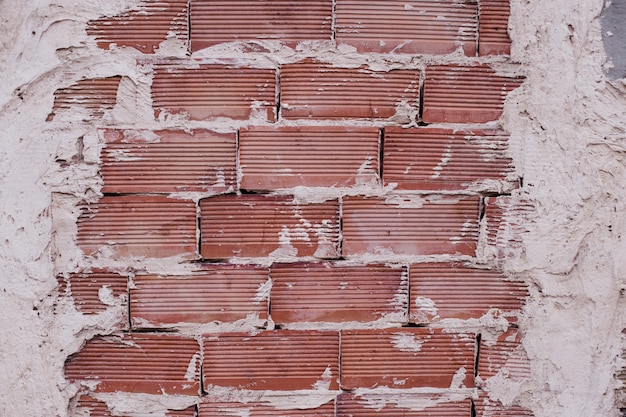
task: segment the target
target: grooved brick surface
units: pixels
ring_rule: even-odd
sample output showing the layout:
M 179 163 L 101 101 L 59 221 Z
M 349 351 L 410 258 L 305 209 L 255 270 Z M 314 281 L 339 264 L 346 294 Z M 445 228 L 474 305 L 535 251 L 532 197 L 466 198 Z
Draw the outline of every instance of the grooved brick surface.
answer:
M 264 1 L 242 0 L 237 1 L 191 0 L 191 50 L 195 51 L 224 42 L 241 41 L 280 41 L 291 46 L 296 46 L 300 41 L 317 40 L 331 40 L 332 12 L 333 4 L 331 0 L 309 0 L 305 2 L 297 2 L 285 0 L 268 0 Z
M 101 312 L 107 309 L 108 305 L 105 303 L 112 303 L 116 300 L 121 303 L 127 305 L 128 301 L 128 277 L 121 274 L 101 269 L 77 273 L 72 273 L 65 277 L 61 275 L 57 277 L 59 284 L 59 291 L 62 295 L 71 296 L 77 310 L 85 314 L 93 314 Z
M 491 341 L 481 342 L 480 352 L 478 359 L 478 376 L 483 380 L 499 375 L 506 379 L 521 381 L 531 378 L 530 362 L 521 343 L 522 338 L 520 332 L 516 329 L 511 329 L 499 337 L 495 343 Z
M 517 405 L 505 406 L 501 402 L 489 400 L 487 396 L 483 395 L 478 398 L 475 402 L 476 417 L 534 417 L 534 414 L 529 410 Z
M 275 111 L 276 79 L 275 70 L 240 67 L 230 65 L 190 64 L 186 65 L 175 65 L 161 64 L 155 65 L 152 87 L 153 106 L 157 117 L 163 112 L 188 116 L 192 120 L 214 120 L 219 118 L 246 119 L 254 115 L 273 122 L 276 117 Z
M 236 133 L 227 134 L 203 130 L 194 130 L 189 133 L 179 130 L 147 131 L 125 130 L 109 130 L 102 133 L 107 144 L 102 153 L 102 174 L 104 181 L 103 192 L 108 193 L 166 193 L 196 191 L 221 192 L 234 189 L 236 185 Z
M 337 30 L 336 37 L 338 44 L 348 44 L 356 47 L 359 52 L 423 54 L 449 54 L 460 48 L 465 55 L 472 56 L 476 54 L 477 33 L 477 2 L 473 0 L 446 0 L 442 1 L 432 0 L 409 2 L 401 0 L 380 0 L 364 2 L 359 0 L 336 0 L 337 18 Z
M 157 334 L 126 335 L 122 338 L 100 337 L 89 340 L 81 351 L 67 360 L 65 374 L 70 381 L 83 381 L 97 382 L 96 392 L 113 392 L 120 391 L 153 394 L 174 394 L 197 395 L 199 391 L 200 347 L 196 340 L 185 336 Z
M 120 415 L 118 414 L 112 414 L 106 403 L 90 396 L 81 396 L 77 405 L 78 406 L 77 411 L 82 412 L 86 412 L 89 414 L 76 414 L 80 416 L 87 415 L 90 417 L 112 417 Z M 190 407 L 183 410 L 169 410 L 163 415 L 166 417 L 195 417 L 195 407 Z
M 417 112 L 419 105 L 419 94 L 420 72 L 416 70 L 393 70 L 388 72 L 374 71 L 364 67 L 358 69 L 337 67 L 310 60 L 284 65 L 281 70 L 280 78 L 281 88 L 281 115 L 287 119 L 390 119 L 398 112 Z M 398 114 L 398 121 L 408 120 L 406 114 Z
M 102 250 L 111 251 L 118 256 L 134 256 L 161 257 L 178 256 L 189 259 L 195 258 L 197 250 L 196 241 L 196 206 L 194 202 L 163 197 L 139 196 L 105 196 L 96 203 L 84 207 L 78 221 L 78 245 L 87 255 Z
M 508 23 L 510 12 L 510 4 L 509 0 L 479 0 L 479 55 L 483 56 L 490 55 L 506 55 L 510 53 L 510 47 L 511 41 L 508 34 Z
M 434 329 L 422 328 L 401 328 L 403 329 L 351 330 L 342 331 L 341 344 L 341 387 L 345 389 L 385 387 L 400 388 L 432 387 L 437 388 L 462 387 L 473 387 L 473 358 L 475 341 L 472 335 L 449 333 Z
M 339 332 L 276 330 L 255 335 L 236 333 L 221 334 L 206 337 L 204 343 L 204 359 L 203 376 L 206 387 L 221 386 L 255 390 L 300 390 L 317 388 L 337 389 L 339 373 Z
M 430 395 L 402 393 L 398 394 L 376 394 L 372 393 L 358 396 L 351 394 L 340 394 L 337 399 L 337 408 L 336 417 L 395 417 L 399 416 L 408 417 L 471 417 L 471 404 L 469 399 L 457 401 L 447 401 L 443 398 L 432 399 Z
M 477 198 L 469 197 L 444 198 L 436 200 L 398 196 L 397 198 L 387 200 L 357 197 L 346 197 L 343 201 L 343 252 L 346 257 L 367 254 L 394 255 L 423 255 L 452 254 L 475 255 L 478 232 L 478 216 L 479 202 Z
M 501 131 L 488 130 L 480 131 L 467 131 L 433 128 L 408 128 L 390 127 L 385 129 L 385 145 L 383 178 L 386 184 L 396 183 L 398 189 L 417 190 L 459 190 L 483 184 L 489 180 L 506 180 L 508 175 L 513 174 L 512 162 L 507 153 L 508 147 L 508 135 Z
M 254 127 L 240 130 L 240 160 L 242 172 L 241 188 L 247 190 L 270 190 L 300 186 L 325 187 L 362 185 L 376 183 L 379 179 L 379 149 L 380 129 L 371 127 L 317 126 L 306 126 L 302 127 L 284 127 L 279 129 L 268 127 Z
M 273 406 L 268 403 L 264 403 L 251 401 L 241 402 L 231 402 L 208 399 L 203 400 L 199 405 L 199 410 L 198 417 L 227 416 L 268 417 L 335 417 L 335 408 L 334 401 L 330 401 L 317 407 L 305 408 L 301 408 L 303 401 L 306 401 L 306 397 L 302 398 L 294 397 L 288 399 L 295 409 L 285 409 L 279 405 Z
M 207 265 L 202 271 L 183 276 L 167 276 L 139 275 L 134 278 L 134 284 L 130 292 L 131 297 L 130 314 L 133 327 L 151 327 L 182 322 L 191 323 L 229 322 L 244 319 L 250 315 L 254 315 L 266 320 L 268 308 L 266 289 L 269 275 L 267 268 L 252 266 L 224 265 Z
M 477 319 L 490 312 L 497 316 L 507 317 L 511 321 L 515 321 L 523 306 L 524 301 L 528 295 L 526 285 L 520 282 L 507 281 L 502 273 L 496 270 L 472 268 L 457 264 L 443 263 L 425 263 L 410 265 L 410 321 L 416 323 L 425 323 L 454 318 L 461 319 Z
M 187 6 L 188 0 L 179 0 L 157 1 L 143 0 L 137 8 L 115 16 L 99 18 L 88 22 L 87 33 L 95 38 L 100 47 L 106 49 L 113 45 L 121 47 L 126 46 L 132 47 L 144 53 L 153 53 L 158 48 L 160 43 L 166 40 L 171 34 L 181 41 L 186 41 L 188 36 L 187 17 Z
M 332 258 L 338 257 L 339 221 L 339 207 L 337 201 L 328 201 L 323 203 L 303 205 L 294 204 L 291 197 L 270 197 L 255 195 L 244 195 L 238 196 L 230 195 L 205 199 L 200 202 L 201 216 L 201 254 L 204 259 L 219 259 L 235 257 L 253 257 L 274 256 Z
M 427 67 L 424 88 L 423 121 L 427 123 L 483 123 L 498 120 L 502 114 L 504 101 L 508 93 L 519 86 L 523 80 L 499 75 L 490 67 L 486 65 L 434 65 Z
M 274 322 L 278 324 L 293 322 L 312 322 L 317 321 L 340 322 L 356 321 L 367 322 L 393 315 L 392 320 L 396 322 L 406 321 L 406 316 L 408 293 L 408 284 L 406 272 L 403 268 L 394 268 L 381 265 L 353 266 L 330 263 L 299 263 L 295 264 L 277 264 L 272 266 L 270 272 L 273 283 L 271 299 L 271 315 Z
M 112 76 L 114 77 L 101 78 L 83 79 L 67 87 L 56 90 L 54 94 L 54 100 L 53 111 L 48 117 L 48 121 L 53 120 L 57 113 L 67 113 L 79 111 L 83 112 L 89 117 L 101 117 L 105 111 L 110 110 L 115 106 L 117 97 L 118 88 L 122 78 L 121 76 Z

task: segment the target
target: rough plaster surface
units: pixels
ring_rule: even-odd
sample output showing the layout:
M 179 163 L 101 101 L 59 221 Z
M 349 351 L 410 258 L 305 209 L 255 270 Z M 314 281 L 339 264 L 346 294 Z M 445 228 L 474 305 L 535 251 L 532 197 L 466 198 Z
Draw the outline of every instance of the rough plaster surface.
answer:
M 626 206 L 626 84 L 619 80 L 608 82 L 601 24 L 602 0 L 554 0 L 547 2 L 512 0 L 510 30 L 513 41 L 512 57 L 527 80 L 522 87 L 510 95 L 502 123 L 511 133 L 515 164 L 525 183 L 518 195 L 535 205 L 533 217 L 527 222 L 522 251 L 502 262 L 505 270 L 532 283 L 531 296 L 521 326 L 525 333 L 524 345 L 531 358 L 532 382 L 490 386 L 492 396 L 507 405 L 514 401 L 533 410 L 537 417 L 618 416 L 615 373 L 623 364 L 618 360 L 623 343 L 621 331 L 626 321 L 624 294 L 626 290 L 626 220 L 624 213 Z M 134 106 L 147 90 L 145 75 L 137 72 L 134 59 L 142 56 L 133 50 L 119 50 L 105 54 L 84 34 L 85 21 L 126 10 L 137 3 L 130 0 L 35 0 L 11 2 L 0 0 L 0 20 L 3 30 L 0 39 L 0 325 L 0 415 L 68 416 L 68 403 L 77 390 L 63 378 L 63 364 L 68 355 L 78 350 L 82 342 L 97 333 L 109 333 L 122 313 L 115 305 L 99 316 L 83 316 L 57 298 L 55 273 L 85 265 L 73 241 L 76 215 L 73 206 L 82 199 L 97 199 L 101 183 L 97 175 L 99 147 L 95 127 L 78 116 L 61 121 L 45 122 L 52 108 L 54 91 L 85 77 L 124 75 L 116 107 L 102 123 L 137 126 L 135 120 L 149 120 L 150 104 Z M 189 399 L 133 398 L 158 415 L 161 401 L 186 405 Z M 170 269 L 178 263 L 173 259 L 165 265 L 136 263 L 148 270 Z M 173 56 L 184 56 L 184 51 L 175 41 L 163 44 Z M 107 398 L 122 413 L 130 406 L 129 399 Z M 280 51 L 273 58 L 284 63 L 294 58 L 289 51 Z M 57 160 L 78 161 L 70 170 L 61 170 Z M 311 190 L 302 190 L 306 200 L 324 199 Z M 387 69 L 390 64 L 373 59 L 372 65 Z M 312 43 L 314 56 L 326 53 Z M 225 55 L 236 56 L 236 50 L 221 49 Z M 220 55 L 220 48 L 212 48 L 212 56 Z M 393 66 L 403 66 L 401 58 Z

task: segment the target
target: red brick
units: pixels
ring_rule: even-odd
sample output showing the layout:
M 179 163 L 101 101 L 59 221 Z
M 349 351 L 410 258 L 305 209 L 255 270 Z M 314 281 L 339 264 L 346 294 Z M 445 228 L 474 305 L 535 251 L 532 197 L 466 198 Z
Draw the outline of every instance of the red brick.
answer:
M 302 404 L 308 397 L 304 397 L 299 400 L 297 396 L 294 396 L 288 399 L 294 401 L 294 408 L 287 408 L 282 403 L 280 407 L 261 402 L 251 401 L 246 401 L 245 403 L 214 400 L 205 396 L 199 406 L 199 410 L 198 417 L 229 416 L 262 417 L 335 417 L 335 406 L 333 400 L 314 408 L 304 408 Z
M 474 56 L 476 52 L 478 3 L 474 0 L 459 1 L 455 0 L 409 2 L 402 0 L 378 0 L 365 2 L 357 0 L 336 0 L 337 24 L 336 36 L 338 44 L 347 44 L 355 46 L 359 52 L 423 54 L 450 54 L 460 47 L 467 56 Z
M 508 33 L 508 24 L 510 13 L 510 0 L 479 0 L 479 55 L 483 56 L 490 55 L 509 55 L 511 42 Z
M 235 257 L 294 256 L 304 257 L 313 256 L 320 258 L 334 258 L 338 256 L 339 222 L 339 209 L 337 201 L 328 201 L 324 203 L 303 205 L 293 204 L 291 197 L 269 197 L 257 195 L 230 195 L 209 198 L 200 201 L 201 215 L 202 257 L 206 259 L 219 259 Z
M 48 116 L 47 121 L 53 120 L 57 113 L 63 113 L 72 114 L 78 111 L 86 112 L 85 117 L 95 118 L 102 117 L 105 111 L 110 110 L 114 107 L 116 103 L 118 87 L 122 78 L 121 76 L 112 76 L 114 77 L 101 78 L 83 79 L 68 87 L 56 90 L 54 94 L 54 102 L 52 111 Z
M 76 416 L 81 416 L 85 415 L 91 417 L 112 417 L 114 416 L 109 409 L 106 403 L 90 396 L 81 396 L 78 402 L 76 411 L 80 412 Z M 163 415 L 166 417 L 195 417 L 195 407 L 190 407 L 184 410 L 169 410 Z M 119 416 L 120 414 L 116 412 L 115 416 Z
M 497 401 L 490 400 L 486 395 L 481 395 L 478 400 L 474 401 L 476 413 L 476 417 L 535 417 L 532 411 L 516 405 L 506 406 Z
M 267 319 L 269 288 L 266 289 L 269 276 L 268 268 L 252 266 L 220 265 L 207 265 L 199 272 L 184 276 L 167 276 L 139 275 L 134 278 L 134 287 L 130 289 L 131 299 L 130 311 L 133 327 L 151 327 L 184 322 L 191 323 L 228 322 L 244 319 L 250 315 L 256 315 L 260 318 Z
M 387 201 L 373 198 L 347 197 L 343 199 L 343 255 L 350 256 L 369 254 L 414 255 L 430 255 L 449 254 L 474 255 L 478 236 L 479 199 L 474 197 L 459 197 L 439 199 L 397 196 Z
M 406 322 L 408 295 L 408 281 L 404 268 L 394 268 L 381 265 L 354 266 L 331 263 L 300 263 L 298 264 L 277 264 L 271 267 L 270 273 L 273 282 L 271 302 L 271 315 L 274 322 L 278 324 L 293 322 L 323 321 L 330 322 L 358 321 L 363 322 L 374 321 L 390 314 L 394 315 L 393 320 L 397 322 Z
M 233 65 L 207 65 L 190 62 L 187 66 L 179 65 L 158 64 L 154 66 L 154 75 L 152 87 L 153 106 L 157 117 L 164 111 L 170 114 L 183 114 L 194 120 L 213 120 L 221 118 L 244 120 L 256 115 L 273 122 L 276 118 L 276 75 L 274 69 L 259 69 L 240 67 Z
M 445 318 L 466 319 L 479 318 L 495 308 L 495 315 L 502 315 L 515 322 L 528 294 L 526 283 L 508 281 L 501 271 L 472 268 L 460 264 L 442 263 L 411 264 L 410 271 L 410 320 L 414 323 L 422 323 L 435 322 Z
M 136 9 L 109 17 L 103 17 L 88 22 L 87 33 L 95 38 L 99 47 L 106 49 L 112 45 L 132 47 L 144 53 L 153 53 L 158 48 L 160 43 L 164 41 L 173 33 L 176 38 L 182 41 L 186 41 L 188 36 L 187 19 L 187 0 L 149 1 L 143 0 Z
M 522 82 L 522 78 L 514 78 L 498 75 L 491 67 L 484 65 L 461 66 L 455 65 L 438 65 L 427 67 L 424 88 L 423 121 L 429 123 L 447 122 L 452 123 L 482 123 L 498 120 L 502 114 L 504 102 L 508 93 L 518 87 Z
M 461 383 L 466 387 L 473 387 L 474 353 L 475 342 L 473 336 L 450 333 L 445 333 L 441 330 L 425 328 L 401 328 L 397 329 L 384 329 L 352 330 L 342 331 L 341 342 L 341 389 L 372 388 L 382 386 L 394 388 L 408 388 L 425 387 L 448 388 L 454 385 L 458 388 Z
M 385 119 L 393 117 L 399 109 L 409 109 L 416 113 L 419 106 L 419 92 L 420 72 L 416 70 L 392 70 L 387 72 L 370 70 L 364 67 L 358 68 L 342 68 L 309 60 L 296 63 L 284 65 L 280 74 L 281 92 L 281 114 L 288 119 L 308 118 L 323 119 Z M 404 122 L 410 121 L 409 116 L 402 116 Z
M 205 338 L 204 347 L 204 363 L 203 367 L 205 387 L 218 386 L 257 390 L 295 390 L 319 388 L 338 389 L 339 334 L 335 332 L 276 330 L 278 331 L 265 331 L 253 336 L 247 333 L 222 334 Z
M 522 343 L 522 334 L 516 329 L 511 329 L 500 336 L 495 342 L 491 341 L 482 341 L 479 352 L 478 363 L 478 376 L 484 381 L 499 374 L 506 379 L 521 381 L 526 380 L 531 378 L 530 367 L 530 362 Z
M 294 47 L 300 42 L 310 40 L 331 40 L 332 34 L 332 0 L 311 0 L 304 2 L 295 2 L 287 0 L 267 0 L 262 2 L 251 0 L 228 1 L 200 0 L 191 0 L 191 25 L 194 29 L 191 33 L 191 48 L 193 52 L 224 42 L 270 40 L 277 40 L 287 45 Z
M 59 290 L 61 295 L 71 296 L 74 301 L 76 309 L 84 314 L 94 314 L 102 312 L 106 310 L 108 306 L 101 300 L 100 293 L 106 298 L 110 295 L 123 305 L 128 305 L 128 277 L 117 273 L 99 269 L 95 270 L 68 274 L 67 279 L 61 275 L 58 276 L 58 281 L 60 285 Z
M 469 399 L 454 401 L 446 401 L 445 395 L 429 394 L 399 393 L 401 394 L 365 394 L 357 396 L 352 394 L 340 394 L 337 399 L 337 417 L 395 417 L 399 416 L 408 417 L 471 417 L 471 403 Z M 428 406 L 424 404 L 433 404 Z
M 256 127 L 240 130 L 240 161 L 242 172 L 241 188 L 248 190 L 269 190 L 302 186 L 321 187 L 348 186 L 377 183 L 379 179 L 378 165 L 380 133 L 378 128 L 368 127 L 317 126 L 313 127 L 284 127 L 280 128 Z
M 505 258 L 514 256 L 522 251 L 524 247 L 523 240 L 525 234 L 528 233 L 528 223 L 531 222 L 535 214 L 535 209 L 532 203 L 526 200 L 506 196 L 490 197 L 485 199 L 485 215 L 482 221 L 484 225 L 485 233 L 481 238 L 496 258 Z
M 106 145 L 102 152 L 102 173 L 104 184 L 102 191 L 106 193 L 168 193 L 193 191 L 206 192 L 222 192 L 236 188 L 236 133 L 225 134 L 204 130 L 193 130 L 189 132 L 177 130 L 145 131 L 108 129 L 102 132 Z
M 87 255 L 105 248 L 112 251 L 115 256 L 135 256 L 158 257 L 179 256 L 189 259 L 196 258 L 196 206 L 194 202 L 161 197 L 135 196 L 110 196 L 101 198 L 97 203 L 82 207 L 83 212 L 78 220 L 78 232 L 77 243 Z
M 65 368 L 65 375 L 72 382 L 78 381 L 97 382 L 96 392 L 113 392 L 117 391 L 154 394 L 174 394 L 197 395 L 199 391 L 200 347 L 196 340 L 184 336 L 155 334 L 127 335 L 122 338 L 98 337 L 88 341 L 82 350 L 68 359 Z
M 397 189 L 424 190 L 458 190 L 479 186 L 497 191 L 497 186 L 489 184 L 486 180 L 497 180 L 504 181 L 514 173 L 512 162 L 508 154 L 508 135 L 501 131 L 493 130 L 468 131 L 432 128 L 408 128 L 390 127 L 385 129 L 384 165 L 383 178 L 386 184 L 397 183 Z

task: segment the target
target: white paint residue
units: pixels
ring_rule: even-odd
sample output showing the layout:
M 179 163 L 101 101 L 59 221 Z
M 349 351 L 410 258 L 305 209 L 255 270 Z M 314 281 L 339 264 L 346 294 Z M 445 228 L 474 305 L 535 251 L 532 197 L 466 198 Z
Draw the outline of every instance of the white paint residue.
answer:
M 111 149 L 106 151 L 107 157 L 114 161 L 121 162 L 125 162 L 142 161 L 142 156 L 135 154 L 130 151 L 121 149 Z
M 463 388 L 465 387 L 464 382 L 466 378 L 467 374 L 465 367 L 460 367 L 455 373 L 453 377 L 450 385 L 450 389 L 456 389 Z
M 253 303 L 259 304 L 264 301 L 269 299 L 273 283 L 272 282 L 271 278 L 268 278 L 267 281 L 259 285 L 255 295 L 252 299 Z
M 226 182 L 224 170 L 223 168 L 219 168 L 216 172 L 216 179 L 214 185 L 214 187 L 221 188 L 226 187 Z
M 422 345 L 426 342 L 423 340 L 418 340 L 415 336 L 408 334 L 400 333 L 392 335 L 392 342 L 394 347 L 406 352 L 413 352 L 415 353 L 421 351 Z
M 158 134 L 153 131 L 149 130 L 124 130 L 124 138 L 121 142 L 128 143 L 160 143 L 161 138 Z
M 417 309 L 415 320 L 419 322 L 429 322 L 437 318 L 438 318 L 438 310 L 435 303 L 432 299 L 424 297 L 418 296 L 415 301 L 415 306 Z
M 328 365 L 324 372 L 322 374 L 319 380 L 313 384 L 313 388 L 316 390 L 328 390 L 332 381 L 332 370 L 330 365 Z
M 441 160 L 433 169 L 434 173 L 431 176 L 432 180 L 440 177 L 442 171 L 446 165 L 450 162 L 452 158 L 452 154 L 451 145 L 448 145 L 445 151 L 442 156 Z
M 357 171 L 356 182 L 357 186 L 371 185 L 375 185 L 377 183 L 378 173 L 374 170 L 373 165 L 373 156 L 368 156 L 364 162 L 360 166 Z
M 200 352 L 194 354 L 189 363 L 184 377 L 186 381 L 191 382 L 195 382 L 200 366 L 201 361 Z
M 105 285 L 98 289 L 98 297 L 101 302 L 106 305 L 111 306 L 115 305 L 116 304 L 116 300 L 112 290 L 107 286 Z

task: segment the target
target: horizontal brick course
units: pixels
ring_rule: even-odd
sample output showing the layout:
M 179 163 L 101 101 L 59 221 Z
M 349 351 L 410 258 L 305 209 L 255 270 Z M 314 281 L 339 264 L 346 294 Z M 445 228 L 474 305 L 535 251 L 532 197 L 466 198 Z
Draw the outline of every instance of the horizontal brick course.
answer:
M 78 416 L 86 415 L 90 417 L 111 417 L 118 416 L 118 413 L 113 414 L 109 409 L 106 403 L 90 396 L 83 395 L 80 398 L 77 405 L 77 411 L 82 412 L 86 412 L 89 414 L 75 414 Z M 195 407 L 190 407 L 183 410 L 169 410 L 162 414 L 165 417 L 195 417 Z
M 408 417 L 471 417 L 471 403 L 469 399 L 452 402 L 432 395 L 399 393 L 400 394 L 366 394 L 358 396 L 351 394 L 340 394 L 337 399 L 337 417 L 395 417 L 399 416 Z
M 478 236 L 478 219 L 479 199 L 472 197 L 462 197 L 429 201 L 425 199 L 409 200 L 402 197 L 388 201 L 374 198 L 346 197 L 343 201 L 343 254 L 347 257 L 366 254 L 397 255 L 434 255 L 445 254 L 474 255 Z
M 409 275 L 410 279 L 410 320 L 414 323 L 423 323 L 436 322 L 442 319 L 477 319 L 491 311 L 496 316 L 502 315 L 515 322 L 528 295 L 527 287 L 524 283 L 507 281 L 502 273 L 496 270 L 492 270 L 472 268 L 457 264 L 442 263 L 411 264 Z
M 295 264 L 274 264 L 270 272 L 273 283 L 271 299 L 271 317 L 276 324 L 295 322 L 321 321 L 336 322 L 359 321 L 363 322 L 374 321 L 390 314 L 394 314 L 394 321 L 406 321 L 408 294 L 408 284 L 406 272 L 403 268 L 394 268 L 381 265 L 353 266 L 330 263 L 299 263 Z
M 204 340 L 204 382 L 210 394 L 210 386 L 234 387 L 241 389 L 264 390 L 281 390 L 286 391 L 318 388 L 337 389 L 339 373 L 339 332 L 299 331 L 275 330 L 277 331 L 263 332 L 253 336 L 246 333 L 232 333 L 209 336 Z
M 454 0 L 409 2 L 401 0 L 380 0 L 364 2 L 359 0 L 337 0 L 336 4 L 337 24 L 336 38 L 338 44 L 354 45 L 359 52 L 424 54 L 450 54 L 460 47 L 467 56 L 474 56 L 476 52 L 478 3 L 474 0 L 458 1 Z
M 484 184 L 486 180 L 506 180 L 513 172 L 512 162 L 508 154 L 508 135 L 501 131 L 494 130 L 468 131 L 433 128 L 409 128 L 389 127 L 385 129 L 384 165 L 383 178 L 386 184 L 395 183 L 398 189 L 421 190 L 459 190 Z
M 323 187 L 346 186 L 375 183 L 379 180 L 378 167 L 380 132 L 378 128 L 331 126 L 311 126 L 307 127 L 284 127 L 280 128 L 262 127 L 252 127 L 240 131 L 240 161 L 242 173 L 241 188 L 245 190 L 270 190 L 300 186 Z
M 96 203 L 84 207 L 78 221 L 78 245 L 87 255 L 103 249 L 109 250 L 119 257 L 130 256 L 161 257 L 178 256 L 189 259 L 195 259 L 197 250 L 196 239 L 196 206 L 194 202 L 163 197 L 141 196 L 105 196 Z
M 330 401 L 317 407 L 303 408 L 301 402 L 298 402 L 298 398 L 293 398 L 294 404 L 293 409 L 283 405 L 272 406 L 268 403 L 264 403 L 252 401 L 238 402 L 229 402 L 209 399 L 205 398 L 199 405 L 199 410 L 198 417 L 229 416 L 262 417 L 335 417 L 335 408 L 334 401 Z M 307 397 L 303 397 L 299 401 L 306 401 Z
M 267 318 L 269 286 L 266 290 L 269 274 L 268 268 L 252 266 L 242 266 L 226 265 L 207 265 L 200 271 L 186 276 L 167 276 L 139 275 L 134 278 L 134 285 L 130 291 L 131 297 L 130 314 L 133 327 L 156 327 L 184 322 L 191 323 L 230 322 L 247 318 L 250 315 L 263 319 Z
M 287 119 L 387 119 L 393 117 L 399 109 L 404 111 L 408 109 L 417 112 L 419 105 L 419 92 L 420 74 L 419 70 L 407 70 L 375 71 L 365 68 L 343 68 L 310 60 L 284 65 L 281 69 L 280 79 L 281 89 L 281 115 Z M 402 116 L 400 122 L 409 122 L 408 116 Z
M 332 0 L 309 0 L 305 2 L 297 2 L 282 0 L 269 0 L 260 2 L 252 0 L 236 1 L 192 0 L 190 4 L 191 8 L 191 48 L 194 52 L 223 42 L 242 41 L 279 41 L 294 48 L 300 41 L 321 40 L 332 40 Z
M 102 175 L 104 180 L 103 193 L 168 193 L 193 191 L 212 192 L 222 192 L 236 188 L 236 133 L 219 133 L 206 130 L 192 130 L 190 133 L 180 130 L 142 131 L 109 129 L 102 132 L 106 145 L 102 152 Z
M 473 388 L 473 359 L 475 344 L 473 336 L 455 334 L 427 328 L 401 328 L 403 329 L 349 330 L 342 331 L 341 342 L 341 388 L 346 389 L 383 387 L 400 388 L 433 387 L 438 388 L 449 388 L 453 383 Z
M 89 340 L 77 354 L 69 358 L 65 367 L 65 376 L 73 382 L 78 381 L 97 382 L 96 392 L 114 392 L 118 391 L 153 394 L 174 394 L 199 395 L 200 346 L 196 340 L 184 336 L 155 334 L 127 335 L 122 338 L 113 338 L 99 337 Z
M 160 43 L 164 41 L 173 33 L 176 38 L 182 41 L 186 41 L 188 36 L 187 17 L 187 6 L 188 0 L 171 0 L 161 1 L 144 1 L 134 10 L 114 16 L 101 18 L 89 21 L 87 27 L 87 33 L 95 38 L 99 47 L 106 49 L 112 45 L 132 47 L 144 53 L 155 53 Z
M 498 120 L 502 114 L 504 101 L 508 93 L 518 87 L 522 82 L 522 78 L 513 78 L 499 75 L 490 67 L 486 65 L 435 65 L 427 67 L 424 86 L 423 121 L 427 123 L 483 123 Z
M 164 111 L 170 114 L 185 114 L 192 120 L 214 120 L 222 118 L 245 120 L 255 114 L 269 121 L 276 121 L 276 77 L 275 70 L 240 67 L 233 65 L 220 65 L 189 63 L 180 65 L 158 64 L 154 66 L 152 89 L 153 108 L 157 117 Z
M 338 256 L 339 222 L 339 207 L 337 201 L 328 201 L 324 203 L 302 205 L 294 204 L 290 197 L 271 197 L 256 195 L 244 195 L 238 196 L 230 195 L 209 198 L 200 201 L 201 217 L 201 254 L 204 259 L 219 259 L 235 257 L 292 256 L 304 257 L 313 256 L 320 258 L 334 258 Z

